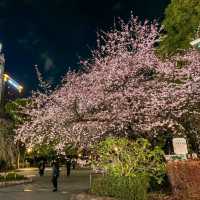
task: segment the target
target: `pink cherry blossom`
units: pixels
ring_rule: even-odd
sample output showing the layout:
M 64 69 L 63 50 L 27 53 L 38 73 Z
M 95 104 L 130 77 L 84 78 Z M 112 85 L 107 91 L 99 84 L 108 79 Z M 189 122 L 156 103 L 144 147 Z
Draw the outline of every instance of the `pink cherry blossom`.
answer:
M 155 43 L 159 36 L 159 30 L 156 23 L 150 23 L 146 21 L 142 24 L 138 19 L 132 16 L 130 20 L 126 25 L 122 20 L 110 32 L 106 33 L 102 32 L 98 36 L 97 42 L 98 48 L 92 52 L 92 56 L 91 60 L 81 61 L 82 67 L 81 72 L 68 72 L 64 78 L 60 87 L 54 91 L 42 93 L 38 92 L 33 93 L 30 104 L 23 110 L 30 118 L 16 130 L 16 140 L 20 140 L 30 146 L 42 143 L 48 143 L 54 141 L 58 150 L 62 150 L 67 143 L 73 143 L 79 146 L 87 146 L 96 142 L 109 135 L 118 136 L 118 135 L 143 134 L 149 135 L 161 133 L 167 129 L 175 134 L 184 134 L 184 127 L 180 119 L 187 114 L 198 113 L 198 106 L 200 102 L 200 53 L 192 49 L 182 54 L 164 60 L 158 57 L 155 48 Z M 181 62 L 186 64 L 179 68 Z

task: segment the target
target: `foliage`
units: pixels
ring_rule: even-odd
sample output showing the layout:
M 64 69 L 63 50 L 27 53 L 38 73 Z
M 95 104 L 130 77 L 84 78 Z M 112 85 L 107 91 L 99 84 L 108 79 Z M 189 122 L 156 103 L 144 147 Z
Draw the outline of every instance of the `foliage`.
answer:
M 165 173 L 164 154 L 162 150 L 158 146 L 151 150 L 151 146 L 148 140 L 142 138 L 135 141 L 129 141 L 128 139 L 120 138 L 109 138 L 100 143 L 95 149 L 95 154 L 98 157 L 94 157 L 93 163 L 93 167 L 103 169 L 108 174 L 112 176 L 117 176 L 124 177 L 122 176 L 130 177 L 134 177 L 140 174 L 146 174 L 157 181 L 159 185 L 163 180 Z
M 49 93 L 34 92 L 30 102 L 23 111 L 31 119 L 18 127 L 16 140 L 20 140 L 31 146 L 44 143 L 50 144 L 53 141 L 57 141 L 56 149 L 63 151 L 67 144 L 75 144 L 84 148 L 96 143 L 109 135 L 118 136 L 144 135 L 150 137 L 169 132 L 173 135 L 182 135 L 186 132 L 182 118 L 187 114 L 192 115 L 199 112 L 200 96 L 200 53 L 195 50 L 190 50 L 181 55 L 177 55 L 169 59 L 164 60 L 157 57 L 154 46 L 159 33 L 157 24 L 144 21 L 144 25 L 132 16 L 130 21 L 126 24 L 122 21 L 107 33 L 101 33 L 97 39 L 98 47 L 93 53 L 91 60 L 82 61 L 83 69 L 79 73 L 72 72 L 68 72 L 63 80 L 62 85 L 55 90 Z M 185 67 L 176 66 L 179 61 L 186 63 Z
M 20 98 L 22 99 L 16 99 L 15 101 L 9 102 L 5 105 L 5 111 L 14 122 L 16 124 L 23 123 L 23 122 L 26 118 L 26 116 L 21 112 L 23 108 L 24 107 L 28 104 L 28 100 L 26 99 Z
M 92 181 L 90 192 L 97 194 L 101 196 L 107 196 L 114 197 L 121 200 L 146 200 L 147 198 L 148 180 L 148 178 L 144 175 L 140 174 L 139 176 L 130 177 L 122 176 L 124 177 L 115 176 L 111 176 L 95 177 Z
M 65 150 L 65 155 L 71 157 L 72 158 L 73 157 L 77 157 L 79 153 L 80 150 L 74 145 L 72 144 L 67 144 L 64 150 Z
M 43 159 L 52 160 L 56 155 L 56 153 L 53 148 L 53 145 L 48 145 L 43 144 L 39 145 L 35 145 L 33 149 L 32 148 L 30 152 L 27 152 L 26 157 L 27 160 L 34 159 Z
M 171 55 L 175 53 L 176 52 L 180 51 L 180 49 L 188 49 L 190 45 L 189 43 L 193 40 L 197 38 L 196 33 L 198 31 L 200 23 L 200 1 L 194 0 L 172 0 L 171 2 L 166 9 L 165 14 L 165 18 L 163 22 L 164 29 L 166 33 L 163 38 L 163 39 L 160 44 L 160 50 L 162 54 L 167 55 Z
M 20 161 L 24 162 L 25 150 L 25 146 L 22 142 L 18 141 L 16 144 L 12 144 L 14 143 L 14 137 L 15 133 L 14 129 L 20 124 L 21 124 L 26 120 L 28 120 L 26 115 L 22 112 L 22 110 L 28 103 L 28 99 L 22 98 L 21 98 L 13 101 L 9 102 L 5 105 L 5 112 L 11 122 L 12 126 L 9 131 L 9 133 L 11 136 L 9 143 L 11 143 L 11 145 L 13 145 L 14 152 L 16 159 L 16 167 L 19 167 Z
M 199 154 L 200 152 L 200 121 L 200 117 L 197 112 L 196 114 L 191 116 L 192 115 L 186 115 L 183 120 L 184 120 L 185 127 L 186 129 L 186 133 L 188 148 L 189 153 L 191 154 L 195 152 L 195 153 Z

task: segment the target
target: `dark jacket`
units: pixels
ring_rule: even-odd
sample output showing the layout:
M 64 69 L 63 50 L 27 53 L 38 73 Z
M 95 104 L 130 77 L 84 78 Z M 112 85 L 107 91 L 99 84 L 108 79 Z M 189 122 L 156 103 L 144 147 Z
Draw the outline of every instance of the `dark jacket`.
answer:
M 59 177 L 59 165 L 55 163 L 53 164 L 52 175 L 54 177 Z

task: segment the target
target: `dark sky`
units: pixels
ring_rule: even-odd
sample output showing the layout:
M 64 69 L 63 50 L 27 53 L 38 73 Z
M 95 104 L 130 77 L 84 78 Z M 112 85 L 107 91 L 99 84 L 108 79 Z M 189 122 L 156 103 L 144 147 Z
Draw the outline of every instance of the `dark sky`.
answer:
M 120 17 L 127 20 L 131 11 L 142 19 L 146 18 L 150 20 L 155 19 L 161 20 L 163 17 L 164 9 L 171 0 L 0 0 L 0 39 L 3 43 L 6 60 L 6 70 L 17 80 L 25 86 L 26 95 L 31 89 L 35 88 L 37 83 L 33 64 L 37 64 L 47 79 L 57 83 L 66 71 L 68 67 L 73 68 L 78 68 L 79 57 L 88 57 L 90 49 L 95 47 L 96 41 L 96 33 L 98 29 L 108 30 L 112 25 L 115 17 Z

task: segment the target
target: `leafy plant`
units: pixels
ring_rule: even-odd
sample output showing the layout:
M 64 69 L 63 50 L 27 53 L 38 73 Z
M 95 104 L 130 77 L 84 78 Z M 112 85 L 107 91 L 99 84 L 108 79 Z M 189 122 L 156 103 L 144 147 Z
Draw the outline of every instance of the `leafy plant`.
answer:
M 147 176 L 143 174 L 144 175 L 141 174 L 134 177 L 128 177 L 122 176 L 124 177 L 113 176 L 109 176 L 97 177 L 93 179 L 90 192 L 97 194 L 101 196 L 107 196 L 114 197 L 121 200 L 146 200 L 147 198 L 147 190 L 149 181 Z
M 22 180 L 26 179 L 26 177 L 22 175 L 18 174 L 14 172 L 11 172 L 9 173 L 4 176 L 0 175 L 0 182 L 7 181 L 9 181 Z
M 9 180 L 7 181 L 12 180 L 21 180 L 26 178 L 22 175 L 17 174 L 13 172 L 10 173 L 9 172 L 6 176 L 6 180 Z
M 160 46 L 160 50 L 163 55 L 171 55 L 177 52 L 180 52 L 180 50 L 187 49 L 190 47 L 190 43 L 195 37 L 199 37 L 199 32 L 200 10 L 200 2 L 195 0 L 173 0 L 168 6 L 165 11 L 165 18 L 163 22 L 164 29 L 166 33 L 162 39 L 161 40 Z
M 164 154 L 160 147 L 157 146 L 152 150 L 151 145 L 146 139 L 138 139 L 135 141 L 131 141 L 127 139 L 123 138 L 109 138 L 100 143 L 96 148 L 95 155 L 92 162 L 93 164 L 93 168 L 99 168 L 104 170 L 107 174 L 111 176 L 128 177 L 135 177 L 139 174 L 147 174 L 150 178 L 155 180 L 159 184 L 161 184 L 164 178 L 165 172 L 165 165 L 163 159 Z
M 5 106 L 5 111 L 13 121 L 15 124 L 16 125 L 22 123 L 26 119 L 26 115 L 23 113 L 22 112 L 22 108 L 24 108 L 29 102 L 29 100 L 28 99 L 20 98 L 22 99 L 17 99 L 14 101 L 8 102 Z
M 43 144 L 39 145 L 35 145 L 33 149 L 31 149 L 31 152 L 27 152 L 26 155 L 26 159 L 29 160 L 37 158 L 39 159 L 43 158 L 42 159 L 52 160 L 56 155 L 56 151 L 55 153 L 53 144 L 49 145 Z

